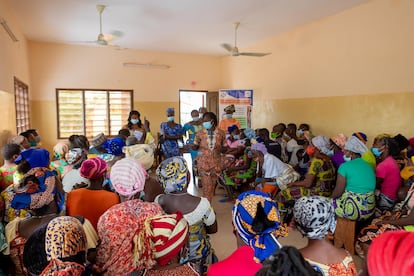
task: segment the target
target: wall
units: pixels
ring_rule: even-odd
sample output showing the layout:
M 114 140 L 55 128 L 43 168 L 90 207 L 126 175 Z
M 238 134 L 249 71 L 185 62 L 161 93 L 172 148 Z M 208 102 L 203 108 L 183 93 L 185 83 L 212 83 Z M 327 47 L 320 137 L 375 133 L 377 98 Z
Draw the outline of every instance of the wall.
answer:
M 411 30 L 414 25 L 414 1 L 408 0 L 393 1 L 389 0 L 372 0 L 367 3 L 328 17 L 310 23 L 242 50 L 272 52 L 272 54 L 261 58 L 247 57 L 229 57 L 222 60 L 223 87 L 254 89 L 254 98 L 253 123 L 254 127 L 270 127 L 279 122 L 309 123 L 316 133 L 330 135 L 340 131 L 349 135 L 353 130 L 361 130 L 372 136 L 382 132 L 401 132 L 408 136 L 414 136 L 414 129 L 410 128 L 414 113 L 410 105 L 413 99 L 414 85 L 414 37 Z
M 165 109 L 171 106 L 178 110 L 179 89 L 216 90 L 220 88 L 221 76 L 221 62 L 219 57 L 199 55 L 165 53 L 131 50 L 116 50 L 111 47 L 99 47 L 66 45 L 49 43 L 29 42 L 30 62 L 30 73 L 33 80 L 32 85 L 33 95 L 31 99 L 34 113 L 32 113 L 33 127 L 37 128 L 41 134 L 44 146 L 50 149 L 57 141 L 57 127 L 55 89 L 60 88 L 123 89 L 134 89 L 134 108 L 141 112 L 142 120 L 145 115 L 150 122 L 154 136 L 159 130 L 159 126 L 161 122 L 166 120 Z M 123 62 L 134 62 L 164 64 L 171 65 L 170 69 L 156 69 L 124 67 Z M 196 81 L 196 87 L 192 86 L 192 81 Z

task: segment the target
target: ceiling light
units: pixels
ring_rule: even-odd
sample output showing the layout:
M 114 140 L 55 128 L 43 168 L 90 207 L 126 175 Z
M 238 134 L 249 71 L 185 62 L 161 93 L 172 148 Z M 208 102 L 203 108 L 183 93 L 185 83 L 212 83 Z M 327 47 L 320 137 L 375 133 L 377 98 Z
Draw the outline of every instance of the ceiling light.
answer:
M 130 62 L 123 63 L 123 66 L 126 67 L 139 67 L 151 69 L 169 69 L 170 67 L 169 65 L 163 64 L 145 63 L 131 62 Z

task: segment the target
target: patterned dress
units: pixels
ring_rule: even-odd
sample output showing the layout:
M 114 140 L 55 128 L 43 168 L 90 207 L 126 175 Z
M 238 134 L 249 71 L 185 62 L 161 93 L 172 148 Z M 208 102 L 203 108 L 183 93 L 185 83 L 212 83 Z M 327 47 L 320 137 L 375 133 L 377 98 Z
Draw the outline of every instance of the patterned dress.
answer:
M 13 166 L 13 167 L 6 168 L 4 167 L 0 167 L 0 192 L 7 188 L 10 184 L 13 184 L 13 175 L 16 170 L 17 166 Z
M 351 256 L 347 255 L 340 263 L 328 264 L 324 264 L 312 261 L 313 260 L 307 259 L 306 259 L 310 264 L 316 271 L 321 273 L 324 276 L 338 276 L 353 275 L 357 275 L 357 271 L 356 266 Z
M 244 166 L 250 162 L 250 166 L 247 168 L 242 170 L 234 171 L 229 173 L 225 172 L 224 177 L 226 184 L 231 186 L 244 184 L 245 183 L 252 182 L 255 180 L 256 174 L 257 162 L 253 160 L 249 152 L 251 152 L 251 148 L 247 147 L 244 152 L 243 156 L 237 161 L 236 162 L 236 166 Z
M 226 142 L 225 133 L 221 130 L 216 128 L 214 131 L 208 131 L 205 129 L 203 129 L 198 132 L 194 141 L 194 145 L 199 145 L 199 153 L 197 157 L 197 167 L 201 180 L 203 193 L 203 197 L 205 197 L 211 202 L 213 197 L 218 175 L 220 175 L 223 168 L 221 158 L 221 154 L 223 147 L 226 147 Z
M 179 151 L 178 140 L 176 139 L 164 139 L 164 143 L 162 143 L 162 149 L 164 156 L 166 159 L 171 157 L 178 156 L 179 155 Z M 160 127 L 160 131 L 161 135 L 165 135 L 166 134 L 172 136 L 183 135 L 183 127 L 179 124 L 175 124 L 174 128 L 169 127 L 167 122 L 163 122 Z
M 186 123 L 183 128 L 183 133 L 188 133 L 188 137 L 187 144 L 193 144 L 197 133 L 199 131 L 202 129 L 202 125 L 196 125 L 188 123 Z M 198 153 L 198 150 L 192 150 L 191 148 L 190 153 L 193 161 L 197 157 Z

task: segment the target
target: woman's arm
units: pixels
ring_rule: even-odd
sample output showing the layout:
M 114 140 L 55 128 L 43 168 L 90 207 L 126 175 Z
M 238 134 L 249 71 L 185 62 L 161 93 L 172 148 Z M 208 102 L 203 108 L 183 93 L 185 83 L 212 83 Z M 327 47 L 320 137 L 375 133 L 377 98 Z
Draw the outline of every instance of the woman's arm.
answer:
M 308 188 L 312 187 L 313 183 L 315 179 L 315 175 L 307 173 L 305 175 L 305 179 L 301 181 L 294 182 L 287 185 L 288 188 L 293 187 L 303 187 Z
M 344 193 L 346 185 L 346 179 L 342 175 L 338 173 L 337 175 L 337 179 L 335 187 L 331 195 L 331 198 L 335 198 L 334 199 L 339 197 Z
M 218 230 L 217 219 L 212 225 L 208 226 L 206 226 L 206 230 L 207 234 L 213 234 L 217 232 Z
M 378 222 L 377 224 L 391 224 L 401 226 L 414 225 L 414 213 L 412 210 L 406 217 L 400 218 L 396 220 L 386 220 Z

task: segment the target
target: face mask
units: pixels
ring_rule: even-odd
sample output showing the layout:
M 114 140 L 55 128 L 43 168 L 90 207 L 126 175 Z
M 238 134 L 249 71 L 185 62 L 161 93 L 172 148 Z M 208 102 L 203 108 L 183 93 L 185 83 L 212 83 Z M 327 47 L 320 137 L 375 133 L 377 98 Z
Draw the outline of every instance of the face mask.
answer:
M 311 155 L 315 153 L 316 148 L 311 146 L 310 146 L 306 148 L 306 153 L 309 155 Z
M 235 140 L 239 140 L 240 138 L 240 136 L 238 135 L 233 135 L 233 137 Z
M 232 118 L 232 114 L 225 114 L 225 118 Z
M 203 117 L 203 113 L 199 113 L 199 118 L 202 118 Z
M 35 139 L 36 143 L 39 143 L 41 139 L 41 137 L 39 136 L 35 136 Z
M 377 157 L 381 156 L 382 152 L 378 149 L 380 148 L 377 148 L 373 147 L 372 149 L 371 147 L 371 152 Z
M 292 138 L 287 134 L 285 133 L 283 134 L 284 138 L 288 139 Z
M 332 150 L 328 150 L 326 154 L 330 157 L 334 155 L 334 151 L 331 149 Z
M 351 157 L 346 156 L 344 155 L 343 157 L 344 161 L 349 162 L 347 161 L 351 161 Z
M 192 120 L 195 122 L 199 121 L 199 117 L 192 117 Z
M 138 124 L 140 120 L 138 119 L 132 119 L 129 121 L 133 124 Z
M 37 145 L 36 141 L 32 141 L 29 143 L 31 147 L 36 147 Z
M 304 133 L 302 129 L 299 129 L 297 132 L 298 137 L 299 136 L 303 135 L 303 133 Z
M 271 134 L 271 138 L 274 139 L 278 138 L 280 135 L 280 133 L 276 132 L 272 132 Z
M 208 130 L 212 127 L 212 123 L 209 121 L 207 122 L 203 122 L 203 127 Z
M 170 116 L 168 118 L 167 116 L 167 120 L 170 122 L 173 122 L 174 120 L 174 116 Z
M 252 158 L 253 157 L 253 153 L 249 150 L 248 152 L 247 150 L 247 156 L 248 158 Z

